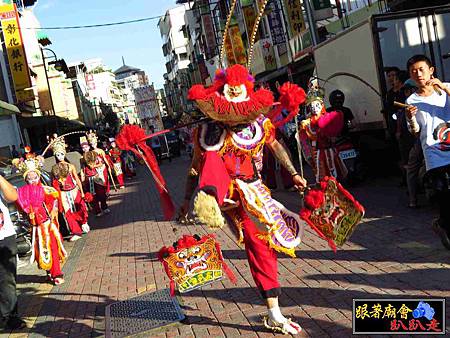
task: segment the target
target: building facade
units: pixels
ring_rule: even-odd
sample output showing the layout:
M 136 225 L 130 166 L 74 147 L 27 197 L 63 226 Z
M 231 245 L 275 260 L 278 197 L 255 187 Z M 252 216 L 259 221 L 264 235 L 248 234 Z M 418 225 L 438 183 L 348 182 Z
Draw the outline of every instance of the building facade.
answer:
M 188 2 L 167 11 L 158 24 L 163 44 L 162 48 L 165 59 L 166 72 L 164 75 L 165 82 L 164 87 L 166 96 L 168 113 L 174 116 L 180 116 L 185 111 L 193 108 L 192 104 L 187 100 L 187 92 L 191 85 L 191 79 L 189 73 L 189 66 L 190 62 L 188 54 L 188 46 L 189 42 L 185 15 L 187 10 L 191 8 L 193 2 Z

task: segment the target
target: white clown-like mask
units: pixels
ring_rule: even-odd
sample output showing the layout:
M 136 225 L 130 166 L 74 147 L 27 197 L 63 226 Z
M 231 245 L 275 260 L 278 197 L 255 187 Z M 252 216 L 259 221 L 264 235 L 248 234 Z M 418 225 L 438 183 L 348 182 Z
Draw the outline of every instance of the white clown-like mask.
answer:
M 26 182 L 31 185 L 36 185 L 40 182 L 40 178 L 39 174 L 34 171 L 30 171 L 27 175 L 26 178 Z
M 64 161 L 65 159 L 65 153 L 61 152 L 56 152 L 55 155 L 56 159 L 60 162 Z
M 237 103 L 242 102 L 250 100 L 247 93 L 247 89 L 244 84 L 243 84 L 236 86 L 231 86 L 225 83 L 223 91 L 225 97 L 227 101 Z
M 317 116 L 321 114 L 323 109 L 323 102 L 322 102 L 319 100 L 314 100 L 309 104 L 308 109 L 311 115 L 313 115 Z

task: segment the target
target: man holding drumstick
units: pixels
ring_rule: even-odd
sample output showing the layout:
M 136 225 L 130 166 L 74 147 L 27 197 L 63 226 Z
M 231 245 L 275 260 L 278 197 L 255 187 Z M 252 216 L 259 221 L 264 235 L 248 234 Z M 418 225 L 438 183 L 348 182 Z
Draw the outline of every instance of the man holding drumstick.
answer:
M 433 188 L 436 192 L 436 196 L 440 211 L 439 218 L 433 221 L 433 230 L 439 235 L 444 246 L 450 250 L 450 84 L 442 82 L 433 76 L 434 69 L 429 58 L 424 55 L 415 55 L 408 60 L 407 66 L 410 76 L 417 84 L 418 90 L 408 98 L 406 110 L 408 127 L 411 133 L 419 136 L 425 159 L 427 173 L 426 177 L 432 184 Z

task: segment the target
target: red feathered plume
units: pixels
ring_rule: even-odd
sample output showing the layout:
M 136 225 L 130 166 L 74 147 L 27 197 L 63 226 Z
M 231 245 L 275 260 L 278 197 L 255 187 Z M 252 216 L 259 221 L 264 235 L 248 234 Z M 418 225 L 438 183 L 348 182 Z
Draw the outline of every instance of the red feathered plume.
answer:
M 311 210 L 314 210 L 320 207 L 324 202 L 325 196 L 323 191 L 319 190 L 310 190 L 308 192 L 304 198 L 304 202 L 306 207 Z
M 226 69 L 225 74 L 226 72 L 225 80 L 228 85 L 233 86 L 239 86 L 243 84 L 246 86 L 247 92 L 252 92 L 254 87 L 254 79 L 250 75 L 246 67 L 241 65 L 237 64 Z
M 291 120 L 298 112 L 299 106 L 305 102 L 306 98 L 306 93 L 302 88 L 295 84 L 289 82 L 285 82 L 279 89 L 280 96 L 279 99 L 280 105 L 271 112 L 270 117 L 276 127 L 283 125 Z M 287 110 L 289 115 L 280 121 L 276 121 L 277 118 L 281 113 L 283 109 Z
M 159 166 L 151 148 L 146 145 L 145 139 L 146 135 L 143 129 L 135 125 L 124 125 L 116 138 L 116 143 L 120 149 L 133 152 L 137 156 L 144 160 L 152 175 L 155 180 L 157 189 L 159 190 L 161 206 L 163 210 L 164 216 L 169 221 L 173 216 L 175 212 L 175 208 L 166 186 L 166 182 L 160 172 Z
M 90 203 L 92 202 L 94 198 L 92 194 L 90 192 L 86 192 L 84 196 L 84 198 L 85 202 Z
M 319 118 L 318 122 L 318 126 L 322 135 L 329 137 L 338 137 L 341 132 L 343 128 L 344 124 L 344 116 L 342 112 L 338 111 L 331 111 L 333 112 L 326 113 Z

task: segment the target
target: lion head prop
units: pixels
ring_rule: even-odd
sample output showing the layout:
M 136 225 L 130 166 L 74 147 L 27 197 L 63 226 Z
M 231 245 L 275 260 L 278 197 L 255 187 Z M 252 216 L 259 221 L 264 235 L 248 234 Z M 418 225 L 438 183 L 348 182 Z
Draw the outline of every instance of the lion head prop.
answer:
M 195 235 L 193 236 L 185 235 L 169 247 L 163 247 L 159 252 L 159 259 L 163 264 L 165 270 L 170 280 L 170 287 L 171 295 L 174 295 L 175 287 L 175 283 L 180 293 L 185 293 L 206 285 L 223 278 L 223 270 L 227 274 L 228 278 L 235 284 L 236 278 L 223 259 L 219 243 L 216 240 L 213 235 L 206 235 L 202 237 Z

